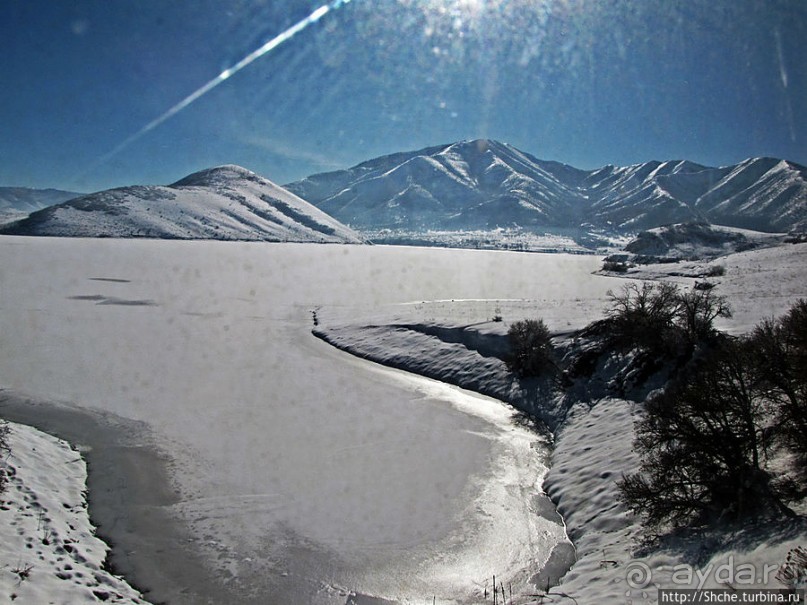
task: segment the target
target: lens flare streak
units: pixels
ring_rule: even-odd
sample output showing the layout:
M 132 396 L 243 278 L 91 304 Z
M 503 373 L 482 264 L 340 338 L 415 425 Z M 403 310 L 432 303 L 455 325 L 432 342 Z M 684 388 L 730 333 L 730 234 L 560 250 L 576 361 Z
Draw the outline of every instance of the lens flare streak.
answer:
M 90 172 L 111 159 L 143 136 L 156 128 L 231 77 L 255 61 L 290 39 L 297 34 L 318 21 L 328 13 L 350 2 L 352 0 L 334 0 L 319 7 L 303 19 L 299 21 L 252 52 L 233 65 L 222 72 L 143 127 L 96 161 L 85 173 Z

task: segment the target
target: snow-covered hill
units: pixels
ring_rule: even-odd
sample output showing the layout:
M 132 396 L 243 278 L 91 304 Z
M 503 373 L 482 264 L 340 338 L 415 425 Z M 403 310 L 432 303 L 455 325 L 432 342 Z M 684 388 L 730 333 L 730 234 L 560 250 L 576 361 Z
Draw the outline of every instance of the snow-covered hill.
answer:
M 712 168 L 686 161 L 649 162 L 625 167 L 607 166 L 590 172 L 554 162 L 542 161 L 507 144 L 486 140 L 475 140 L 384 156 L 346 170 L 314 175 L 285 187 L 344 222 L 360 230 L 438 231 L 477 230 L 518 227 L 537 232 L 556 229 L 607 230 L 619 233 L 634 232 L 667 224 L 703 219 L 716 224 L 773 232 L 807 229 L 807 168 L 785 161 L 766 158 L 751 159 L 735 166 Z
M 79 193 L 52 189 L 36 189 L 21 187 L 0 187 L 0 224 L 24 218 L 28 214 L 52 205 L 83 195 Z
M 202 239 L 345 243 L 357 243 L 362 240 L 357 234 L 315 207 L 275 184 L 241 167 L 226 165 L 197 172 L 169 186 L 136 186 L 113 189 L 87 195 L 35 212 L 25 219 L 7 226 L 0 231 L 7 234 L 82 237 L 140 237 L 170 239 Z
M 732 227 L 716 226 L 701 222 L 690 222 L 655 228 L 642 232 L 624 247 L 625 251 L 631 255 L 630 261 L 641 264 L 715 258 L 742 251 L 781 245 L 789 241 L 785 234 L 764 233 Z

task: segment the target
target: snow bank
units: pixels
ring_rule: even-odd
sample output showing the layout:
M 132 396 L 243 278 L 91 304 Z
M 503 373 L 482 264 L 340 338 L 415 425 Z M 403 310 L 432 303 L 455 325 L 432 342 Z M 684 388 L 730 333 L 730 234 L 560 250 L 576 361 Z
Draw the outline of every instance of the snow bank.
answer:
M 96 536 L 88 515 L 85 497 L 86 467 L 83 458 L 65 442 L 25 425 L 9 423 L 11 429 L 8 440 L 11 452 L 0 464 L 8 479 L 5 490 L 0 495 L 0 599 L 35 605 L 49 603 L 69 605 L 100 602 L 130 604 L 146 604 L 141 595 L 121 578 L 111 574 L 105 567 L 108 546 Z
M 634 420 L 642 408 L 634 402 L 607 397 L 590 408 L 583 404 L 574 409 L 559 433 L 545 487 L 565 520 L 567 531 L 577 550 L 577 561 L 558 587 L 551 590 L 552 594 L 573 596 L 578 603 L 614 604 L 659 602 L 659 588 L 674 589 L 698 588 L 711 589 L 780 589 L 788 586 L 776 575 L 786 562 L 787 553 L 807 541 L 807 528 L 803 522 L 782 520 L 763 521 L 743 528 L 719 528 L 668 536 L 657 546 L 642 546 L 646 535 L 637 519 L 618 501 L 615 480 L 638 469 L 640 459 L 632 449 Z
M 362 358 L 366 358 L 384 365 L 429 377 L 492 397 L 510 404 L 517 409 L 538 418 L 552 430 L 558 425 L 566 411 L 562 404 L 551 397 L 551 384 L 545 380 L 533 379 L 522 380 L 509 370 L 505 361 L 509 350 L 506 334 L 509 324 L 502 322 L 491 322 L 472 326 L 450 325 L 435 323 L 395 323 L 384 325 L 350 325 L 318 326 L 312 331 L 315 335 L 336 347 Z
M 609 595 L 616 597 L 615 602 L 624 603 L 624 566 L 632 560 L 633 541 L 639 529 L 634 519 L 617 500 L 616 479 L 638 468 L 639 458 L 632 450 L 632 425 L 635 405 L 623 400 L 609 398 L 599 402 L 593 409 L 579 404 L 557 435 L 550 469 L 544 487 L 565 520 L 568 535 L 576 547 L 577 560 L 558 588 L 552 591 L 570 594 L 581 601 L 605 603 Z

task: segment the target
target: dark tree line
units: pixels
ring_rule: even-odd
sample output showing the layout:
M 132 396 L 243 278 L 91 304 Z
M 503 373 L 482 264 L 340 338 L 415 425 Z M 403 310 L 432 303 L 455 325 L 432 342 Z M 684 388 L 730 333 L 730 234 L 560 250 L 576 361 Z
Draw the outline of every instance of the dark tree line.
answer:
M 637 424 L 636 448 L 643 459 L 638 473 L 624 477 L 619 483 L 624 502 L 653 526 L 669 523 L 676 525 L 704 522 L 719 518 L 737 519 L 776 510 L 789 513 L 784 503 L 806 495 L 807 476 L 807 301 L 798 301 L 783 318 L 762 322 L 751 334 L 737 339 L 718 334 L 711 323 L 724 312 L 725 303 L 707 292 L 698 301 L 694 291 L 679 297 L 675 320 L 694 347 L 690 362 L 660 394 L 653 395 L 646 403 L 645 415 Z M 774 472 L 769 463 L 773 454 L 793 460 L 787 472 Z

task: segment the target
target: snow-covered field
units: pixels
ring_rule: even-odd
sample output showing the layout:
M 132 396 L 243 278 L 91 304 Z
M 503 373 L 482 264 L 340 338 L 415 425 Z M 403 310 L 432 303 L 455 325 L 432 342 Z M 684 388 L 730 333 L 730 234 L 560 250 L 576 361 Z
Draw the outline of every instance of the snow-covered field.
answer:
M 209 602 L 386 603 L 379 598 L 417 603 L 480 603 L 493 575 L 523 595 L 529 579 L 564 538 L 557 516 L 538 499 L 549 453 L 541 436 L 513 423 L 509 407 L 452 387 L 379 367 L 332 349 L 309 334 L 314 322 L 389 321 L 476 323 L 500 314 L 506 320 L 540 316 L 557 332 L 577 328 L 602 315 L 608 289 L 618 289 L 620 279 L 591 275 L 602 264 L 597 257 L 409 248 L 7 238 L 1 238 L 0 383 L 38 398 L 69 402 L 142 422 L 169 455 L 176 496 L 165 508 L 190 533 L 188 542 L 148 551 L 149 540 L 140 536 L 140 549 L 168 569 L 183 552 L 207 558 L 200 576 L 212 573 L 222 591 Z M 555 593 L 567 592 L 583 604 L 655 598 L 652 583 L 626 585 L 635 547 L 636 527 L 613 502 L 613 475 L 630 469 L 631 403 L 609 399 L 578 410 L 561 433 L 547 480 L 578 549 L 579 562 Z M 721 288 L 739 311 L 728 328 L 738 331 L 764 317 L 783 312 L 804 290 L 803 269 L 807 245 L 728 258 Z M 174 602 L 205 602 L 207 596 L 193 583 L 171 587 Z M 751 560 L 781 559 L 803 536 L 788 536 Z M 133 583 L 158 601 L 161 587 L 142 574 Z M 640 559 L 663 580 L 664 566 L 675 558 Z M 675 277 L 691 285 L 695 278 Z
M 795 300 L 807 297 L 807 247 L 803 243 L 786 245 L 736 253 L 706 262 L 698 261 L 689 261 L 677 263 L 640 266 L 624 275 L 632 279 L 666 279 L 689 287 L 697 282 L 708 281 L 718 286 L 717 293 L 727 297 L 731 305 L 732 318 L 716 320 L 718 327 L 733 334 L 747 333 L 762 319 L 780 316 L 786 312 Z M 722 268 L 725 274 L 713 277 L 706 276 L 716 268 Z
M 537 307 L 561 323 L 583 323 L 600 307 L 613 280 L 589 276 L 600 264 L 595 257 L 383 247 L 243 244 L 239 243 L 25 238 L 1 237 L 0 384 L 40 399 L 67 402 L 145 423 L 171 458 L 176 502 L 162 507 L 188 528 L 191 542 L 151 553 L 169 570 L 184 549 L 203 554 L 232 602 L 265 602 L 267 594 L 285 602 L 344 603 L 351 592 L 412 601 L 471 602 L 493 575 L 515 583 L 538 569 L 562 534 L 557 523 L 534 514 L 523 494 L 534 490 L 543 472 L 540 437 L 510 423 L 507 409 L 468 393 L 370 364 L 335 350 L 311 335 L 313 312 L 347 317 L 400 313 L 475 321 L 499 311 L 506 314 Z M 140 574 L 133 583 L 159 601 L 161 587 Z M 200 602 L 193 585 L 185 585 L 172 602 Z M 149 548 L 148 538 L 140 535 L 139 551 Z

